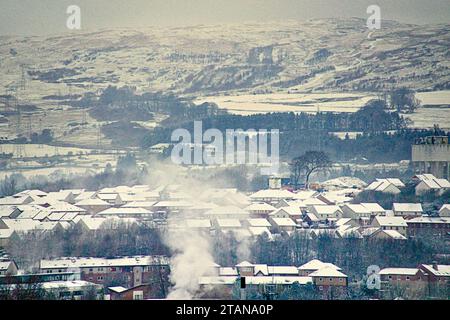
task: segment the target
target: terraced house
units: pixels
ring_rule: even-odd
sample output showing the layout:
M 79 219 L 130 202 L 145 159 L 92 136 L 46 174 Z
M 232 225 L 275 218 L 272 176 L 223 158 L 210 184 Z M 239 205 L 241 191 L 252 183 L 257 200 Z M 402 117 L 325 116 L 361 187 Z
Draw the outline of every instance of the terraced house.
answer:
M 76 258 L 72 257 L 40 261 L 40 269 L 42 273 L 63 273 L 76 270 L 75 271 L 79 272 L 82 280 L 106 286 L 113 284 L 119 284 L 124 287 L 129 288 L 151 283 L 161 288 L 160 293 L 160 298 L 164 296 L 165 289 L 168 285 L 169 265 L 169 261 L 167 257 L 161 256 L 134 256 L 130 257 L 110 258 L 84 258 L 80 257 Z

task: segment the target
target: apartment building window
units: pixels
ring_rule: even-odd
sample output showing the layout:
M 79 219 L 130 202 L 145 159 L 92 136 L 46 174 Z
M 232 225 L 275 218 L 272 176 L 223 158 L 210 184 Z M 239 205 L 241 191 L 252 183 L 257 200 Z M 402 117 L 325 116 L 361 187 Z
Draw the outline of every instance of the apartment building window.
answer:
M 331 278 L 329 278 L 329 281 L 332 282 L 334 280 Z
M 97 279 L 98 281 L 102 281 L 103 280 L 103 276 L 98 276 Z
M 93 272 L 93 268 L 89 268 L 89 272 Z
M 410 279 L 409 275 L 408 277 L 407 275 L 406 280 L 409 281 Z

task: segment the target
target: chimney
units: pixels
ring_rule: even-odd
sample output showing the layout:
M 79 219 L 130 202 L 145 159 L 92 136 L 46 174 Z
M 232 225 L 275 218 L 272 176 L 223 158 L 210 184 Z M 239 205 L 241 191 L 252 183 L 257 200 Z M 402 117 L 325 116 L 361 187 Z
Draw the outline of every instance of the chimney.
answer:
M 438 271 L 438 266 L 436 261 L 433 261 L 432 264 L 433 269 L 437 271 Z

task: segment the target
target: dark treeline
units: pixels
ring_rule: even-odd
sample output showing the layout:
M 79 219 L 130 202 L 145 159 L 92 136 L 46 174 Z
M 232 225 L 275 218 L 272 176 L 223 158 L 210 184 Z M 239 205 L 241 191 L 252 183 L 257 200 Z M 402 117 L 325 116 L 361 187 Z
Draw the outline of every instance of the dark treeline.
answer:
M 12 237 L 10 242 L 5 249 L 21 268 L 30 270 L 38 265 L 40 259 L 60 257 L 107 257 L 141 255 L 167 255 L 170 253 L 168 248 L 164 244 L 161 238 L 158 230 L 141 225 L 135 224 L 116 223 L 112 228 L 99 229 L 95 232 L 86 231 L 77 224 L 65 230 L 61 228 L 51 232 L 41 233 L 37 232 L 21 233 Z
M 172 94 L 158 92 L 150 93 L 136 94 L 135 89 L 127 86 L 118 88 L 114 86 L 109 86 L 98 95 L 87 94 L 80 99 L 71 101 L 70 104 L 75 107 L 84 108 L 90 108 L 90 115 L 98 120 L 107 121 L 143 121 L 153 119 L 154 113 L 157 113 L 169 115 L 172 123 L 181 120 L 196 119 L 225 113 L 214 104 L 206 103 L 197 106 L 190 100 L 180 98 Z
M 364 158 L 373 163 L 388 162 L 395 162 L 411 159 L 411 149 L 416 139 L 436 134 L 441 135 L 450 135 L 440 129 L 428 130 L 401 129 L 393 132 L 363 132 L 351 140 L 347 135 L 343 140 L 323 129 L 301 129 L 301 127 L 292 127 L 295 118 L 314 119 L 314 116 L 301 114 L 271 114 L 245 117 L 236 115 L 229 115 L 203 120 L 203 131 L 213 127 L 224 131 L 228 129 L 239 129 L 243 130 L 265 128 L 263 129 L 280 128 L 280 154 L 286 161 L 308 150 L 320 150 L 328 153 L 333 161 L 349 161 L 356 158 Z M 171 135 L 174 129 L 173 127 L 157 127 L 142 140 L 143 149 L 158 143 L 170 143 Z M 193 123 L 188 123 L 182 126 L 193 134 Z M 324 114 L 317 117 L 328 117 Z M 250 121 L 245 125 L 246 120 Z M 261 119 L 260 123 L 257 119 Z
M 11 174 L 0 181 L 0 197 L 10 196 L 22 191 L 38 189 L 47 192 L 55 192 L 64 189 L 76 189 L 81 188 L 94 191 L 107 187 L 114 187 L 120 185 L 126 185 L 130 186 L 147 182 L 148 172 L 146 165 L 137 165 L 136 157 L 132 154 L 128 154 L 118 158 L 115 171 L 109 163 L 102 172 L 95 174 L 74 175 L 52 174 L 48 176 L 41 175 L 27 178 L 21 174 Z
M 377 265 L 381 268 L 392 267 L 415 267 L 422 263 L 429 263 L 435 260 L 437 254 L 450 254 L 450 249 L 444 239 L 429 236 L 401 241 L 348 238 L 337 239 L 325 234 L 312 239 L 307 234 L 298 232 L 288 236 L 278 237 L 274 240 L 270 240 L 265 236 L 260 236 L 254 244 L 249 244 L 249 251 L 251 255 L 247 260 L 270 265 L 286 265 L 299 266 L 315 258 L 338 265 L 353 280 L 360 280 L 366 273 L 367 266 Z M 215 239 L 214 250 L 215 257 L 218 264 L 230 266 L 240 262 L 242 258 L 239 254 L 239 243 L 232 234 L 223 234 Z M 449 261 L 442 261 L 442 263 L 449 263 Z

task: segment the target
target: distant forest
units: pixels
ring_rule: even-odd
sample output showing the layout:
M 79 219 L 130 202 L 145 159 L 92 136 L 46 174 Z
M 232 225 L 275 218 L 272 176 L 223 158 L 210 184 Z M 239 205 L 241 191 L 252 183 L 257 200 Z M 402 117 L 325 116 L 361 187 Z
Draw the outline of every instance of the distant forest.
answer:
M 432 130 L 420 130 L 408 129 L 409 120 L 401 115 L 414 112 L 420 105 L 413 91 L 403 88 L 387 93 L 380 99 L 371 100 L 356 113 L 319 113 L 315 114 L 301 113 L 272 113 L 243 116 L 230 114 L 213 103 L 194 104 L 191 100 L 178 97 L 172 94 L 152 93 L 136 94 L 133 88 L 127 87 L 118 88 L 109 86 L 99 96 L 86 94 L 83 98 L 70 102 L 74 107 L 89 108 L 90 115 L 100 121 L 114 121 L 102 127 L 102 132 L 118 147 L 140 147 L 145 150 L 158 143 L 170 143 L 171 132 L 178 128 L 185 128 L 193 133 L 193 121 L 202 119 L 203 129 L 216 128 L 224 132 L 228 129 L 268 129 L 280 129 L 280 155 L 285 160 L 289 160 L 307 150 L 319 149 L 328 153 L 333 161 L 348 161 L 359 159 L 372 163 L 389 162 L 397 162 L 401 160 L 409 160 L 411 156 L 411 146 L 416 139 L 434 134 L 450 135 L 437 127 Z M 165 115 L 166 119 L 153 129 L 145 128 L 133 121 L 146 121 L 154 119 L 155 114 Z M 339 132 L 357 132 L 356 138 L 351 138 L 347 135 L 342 139 L 333 134 Z

